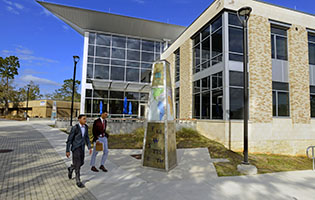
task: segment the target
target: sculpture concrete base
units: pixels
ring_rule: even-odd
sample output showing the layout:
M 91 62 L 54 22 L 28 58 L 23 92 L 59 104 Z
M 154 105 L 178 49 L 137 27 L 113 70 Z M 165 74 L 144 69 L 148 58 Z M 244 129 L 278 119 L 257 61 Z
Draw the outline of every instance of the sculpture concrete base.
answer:
M 241 174 L 248 175 L 255 175 L 257 174 L 257 170 L 256 166 L 252 165 L 242 164 L 238 165 L 237 164 L 237 169 Z

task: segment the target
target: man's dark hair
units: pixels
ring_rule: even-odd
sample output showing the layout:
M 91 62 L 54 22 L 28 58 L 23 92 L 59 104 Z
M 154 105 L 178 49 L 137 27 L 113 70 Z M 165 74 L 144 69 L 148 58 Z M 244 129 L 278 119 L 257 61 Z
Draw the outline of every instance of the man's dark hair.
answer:
M 101 114 L 102 115 L 104 113 L 108 113 L 107 110 L 103 110 Z
M 80 114 L 78 117 L 78 119 L 80 119 L 85 116 L 87 115 L 84 114 Z

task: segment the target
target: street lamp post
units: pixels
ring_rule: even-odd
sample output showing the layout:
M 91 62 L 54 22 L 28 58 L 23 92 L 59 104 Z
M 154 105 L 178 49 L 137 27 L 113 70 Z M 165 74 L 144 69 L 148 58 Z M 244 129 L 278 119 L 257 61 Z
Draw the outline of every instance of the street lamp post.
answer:
M 248 101 L 249 103 L 248 96 L 248 40 L 247 36 L 248 26 L 248 20 L 250 16 L 252 9 L 251 7 L 243 7 L 238 10 L 237 14 L 238 18 L 243 26 L 243 53 L 244 51 L 243 58 L 243 72 L 244 92 L 244 149 L 243 153 L 244 155 L 244 159 L 243 164 L 249 165 L 248 156 L 248 116 L 249 112 Z
M 29 83 L 27 86 L 28 87 L 27 92 L 27 99 L 26 110 L 26 114 L 25 117 L 27 121 L 28 115 L 28 109 L 29 95 L 30 86 L 31 86 Z
M 79 56 L 73 56 L 74 64 L 74 71 L 73 78 L 72 93 L 72 99 L 71 108 L 71 112 L 70 116 L 71 114 L 70 121 L 70 126 L 72 126 L 73 109 L 74 99 L 75 82 L 76 70 L 76 66 L 80 59 Z

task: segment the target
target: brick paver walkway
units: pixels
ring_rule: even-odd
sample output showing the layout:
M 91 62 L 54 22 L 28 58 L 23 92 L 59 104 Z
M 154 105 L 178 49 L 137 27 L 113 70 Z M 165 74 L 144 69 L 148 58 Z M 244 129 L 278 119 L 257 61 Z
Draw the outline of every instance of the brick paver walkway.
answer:
M 12 124 L 6 125 L 4 121 L 0 121 L 0 149 L 12 149 L 15 151 L 8 153 L 0 153 L 0 200 L 23 199 L 50 199 L 86 199 L 90 200 L 95 198 L 86 188 L 82 189 L 76 187 L 75 180 L 69 180 L 67 176 L 67 167 L 64 162 L 43 135 L 28 125 L 23 125 L 23 123 L 19 123 L 13 126 Z

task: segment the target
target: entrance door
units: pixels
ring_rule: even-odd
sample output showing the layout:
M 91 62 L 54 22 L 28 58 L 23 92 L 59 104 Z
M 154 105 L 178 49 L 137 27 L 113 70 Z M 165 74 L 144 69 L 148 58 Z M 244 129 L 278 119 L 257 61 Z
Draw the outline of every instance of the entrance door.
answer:
M 139 109 L 140 109 L 139 114 L 139 118 L 145 118 L 146 116 L 146 111 L 147 105 L 145 104 L 140 104 Z

